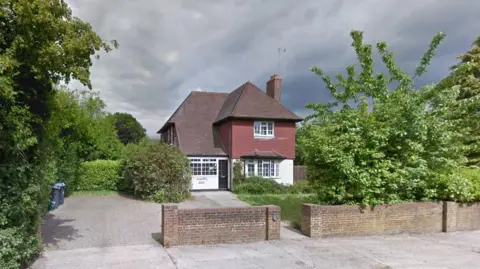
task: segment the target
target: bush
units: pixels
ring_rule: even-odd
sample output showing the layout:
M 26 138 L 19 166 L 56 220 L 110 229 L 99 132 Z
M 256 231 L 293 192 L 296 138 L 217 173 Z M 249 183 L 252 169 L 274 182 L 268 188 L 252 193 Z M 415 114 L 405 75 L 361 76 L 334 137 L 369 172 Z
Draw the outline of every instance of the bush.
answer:
M 278 194 L 287 193 L 289 187 L 285 185 L 278 183 L 272 179 L 267 179 L 259 177 L 249 177 L 242 182 L 236 185 L 235 192 L 239 194 Z
M 191 173 L 188 159 L 177 147 L 173 147 L 161 142 L 150 141 L 144 143 L 134 150 L 130 151 L 125 161 L 123 174 L 125 182 L 132 182 L 133 193 L 145 200 L 149 200 L 157 202 L 179 202 L 186 199 L 190 196 L 191 182 Z
M 298 180 L 300 181 L 296 181 L 293 185 L 288 187 L 288 193 L 293 194 L 307 194 L 314 193 L 314 190 L 309 181 L 305 180 Z
M 458 172 L 470 182 L 471 189 L 470 190 L 472 194 L 472 200 L 475 201 L 480 201 L 480 167 L 473 167 L 469 168 L 460 168 Z
M 245 177 L 243 173 L 243 169 L 244 165 L 242 161 L 236 161 L 233 166 L 233 173 L 234 189 L 236 185 L 239 184 L 245 180 Z
M 76 185 L 75 190 L 84 191 L 111 190 L 117 190 L 117 182 L 119 181 L 120 175 L 121 161 L 105 160 L 97 160 L 95 161 L 85 162 L 81 164 L 80 174 Z

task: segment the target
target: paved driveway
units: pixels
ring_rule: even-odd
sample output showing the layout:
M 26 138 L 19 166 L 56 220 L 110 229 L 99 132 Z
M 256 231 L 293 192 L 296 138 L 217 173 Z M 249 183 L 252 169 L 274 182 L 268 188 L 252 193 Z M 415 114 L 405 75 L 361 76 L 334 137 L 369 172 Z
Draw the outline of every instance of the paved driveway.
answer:
M 190 246 L 165 249 L 155 240 L 161 229 L 161 205 L 143 202 L 119 196 L 92 196 L 67 198 L 65 205 L 48 215 L 43 229 L 46 250 L 41 258 L 33 265 L 32 269 L 108 269 L 115 268 L 122 269 L 133 268 L 151 269 L 228 268 L 375 268 L 458 268 L 467 269 L 480 268 L 480 232 L 468 232 L 448 234 L 441 233 L 415 236 L 401 235 L 397 236 L 341 238 L 313 240 L 299 235 L 286 237 L 282 229 L 282 240 L 256 243 L 207 246 Z M 229 193 L 195 193 L 196 199 L 181 203 L 180 208 L 223 206 L 240 206 L 244 204 Z
M 67 198 L 64 205 L 47 215 L 42 230 L 45 246 L 47 250 L 62 250 L 95 247 L 104 247 L 155 243 L 154 237 L 161 231 L 161 204 L 150 203 L 114 195 L 115 196 L 82 196 Z

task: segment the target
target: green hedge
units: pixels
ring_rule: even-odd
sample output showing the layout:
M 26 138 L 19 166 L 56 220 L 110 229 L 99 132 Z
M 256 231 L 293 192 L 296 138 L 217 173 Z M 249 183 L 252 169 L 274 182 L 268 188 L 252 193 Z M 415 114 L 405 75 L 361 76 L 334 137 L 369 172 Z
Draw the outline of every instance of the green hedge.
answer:
M 108 160 L 97 160 L 93 161 L 87 162 L 82 163 L 80 170 L 80 174 L 76 185 L 75 190 L 80 191 L 87 191 L 110 190 L 117 190 L 117 183 L 120 179 L 121 163 L 120 161 Z
M 301 194 L 312 193 L 313 191 L 308 181 L 304 180 L 296 182 L 292 185 L 284 185 L 277 182 L 273 179 L 269 179 L 260 177 L 249 177 L 238 183 L 234 186 L 235 193 L 240 194 Z

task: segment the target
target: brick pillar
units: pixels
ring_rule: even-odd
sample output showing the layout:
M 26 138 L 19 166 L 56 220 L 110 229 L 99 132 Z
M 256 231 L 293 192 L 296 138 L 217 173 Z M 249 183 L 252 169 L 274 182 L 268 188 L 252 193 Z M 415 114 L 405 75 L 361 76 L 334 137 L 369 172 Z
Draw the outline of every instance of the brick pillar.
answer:
M 267 206 L 266 209 L 266 240 L 276 240 L 280 239 L 280 228 L 281 220 L 280 211 L 280 207 L 276 206 Z
M 162 204 L 162 226 L 161 241 L 162 245 L 166 248 L 174 246 L 178 244 L 178 206 L 174 204 Z
M 301 218 L 300 229 L 303 234 L 309 237 L 311 237 L 312 233 L 311 232 L 312 227 L 311 227 L 312 207 L 310 204 L 302 204 L 301 213 Z
M 443 216 L 442 231 L 445 232 L 451 232 L 456 231 L 457 213 L 458 206 L 456 202 L 450 202 L 444 201 L 443 204 Z

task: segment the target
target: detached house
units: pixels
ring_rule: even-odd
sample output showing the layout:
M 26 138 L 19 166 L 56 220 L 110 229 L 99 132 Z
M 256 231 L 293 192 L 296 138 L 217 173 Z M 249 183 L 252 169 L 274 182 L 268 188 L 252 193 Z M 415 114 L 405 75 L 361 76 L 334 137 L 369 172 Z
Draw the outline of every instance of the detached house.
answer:
M 266 93 L 248 81 L 230 93 L 222 93 L 195 91 L 191 92 L 158 132 L 162 140 L 168 143 L 179 147 L 189 158 L 193 174 L 192 179 L 192 190 L 203 190 L 231 189 L 232 184 L 233 166 L 237 161 L 241 161 L 245 175 L 250 176 L 259 176 L 273 179 L 280 183 L 287 184 L 293 184 L 293 160 L 295 156 L 295 133 L 296 123 L 303 120 L 281 104 L 281 78 L 277 75 L 273 75 L 267 83 Z

